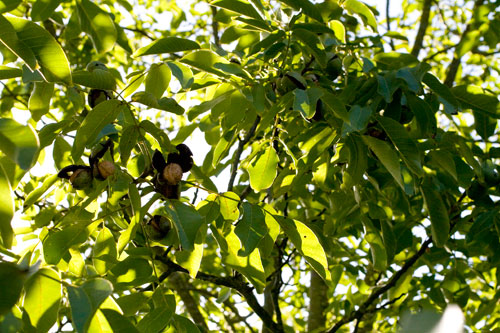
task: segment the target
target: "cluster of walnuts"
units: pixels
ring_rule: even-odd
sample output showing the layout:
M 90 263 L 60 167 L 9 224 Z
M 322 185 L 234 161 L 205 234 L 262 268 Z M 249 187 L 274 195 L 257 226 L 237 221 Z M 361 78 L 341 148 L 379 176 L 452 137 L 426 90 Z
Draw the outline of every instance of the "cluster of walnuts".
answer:
M 169 153 L 166 161 L 160 150 L 155 150 L 152 159 L 152 164 L 155 170 L 153 181 L 156 191 L 169 199 L 179 199 L 180 192 L 180 188 L 179 184 L 182 177 L 182 174 L 191 170 L 193 163 L 192 153 L 188 146 L 184 144 L 180 144 L 176 146 L 177 152 Z
M 89 166 L 85 165 L 69 165 L 60 170 L 57 177 L 68 179 L 74 188 L 80 190 L 85 189 L 91 186 L 93 179 L 104 180 L 111 176 L 115 173 L 115 166 L 113 162 L 107 160 L 99 161 L 110 148 L 112 156 L 113 144 L 112 139 L 108 139 L 106 142 L 98 144 L 96 148 L 91 153 L 89 160 Z

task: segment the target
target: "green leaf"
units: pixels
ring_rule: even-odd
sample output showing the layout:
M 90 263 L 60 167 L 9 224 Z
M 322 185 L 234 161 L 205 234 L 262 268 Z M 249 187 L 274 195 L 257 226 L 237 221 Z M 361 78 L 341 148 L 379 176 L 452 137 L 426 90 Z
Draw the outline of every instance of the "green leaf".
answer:
M 139 134 L 139 129 L 136 125 L 131 125 L 124 128 L 122 134 L 120 138 L 119 147 L 121 163 L 125 167 L 130 157 L 131 152 L 138 142 Z
M 68 298 L 71 309 L 73 327 L 77 332 L 82 333 L 86 331 L 86 323 L 89 322 L 93 315 L 91 302 L 89 297 L 83 288 L 79 287 L 74 287 L 67 284 L 66 289 L 68 294 Z
M 308 119 L 314 116 L 316 109 L 316 105 L 319 98 L 323 95 L 323 91 L 319 88 L 313 87 L 306 90 L 296 89 L 293 92 L 295 96 L 294 103 L 294 110 L 298 110 L 304 118 Z
M 248 1 L 236 0 L 218 0 L 211 3 L 211 5 L 229 10 L 254 19 L 262 21 L 263 19 L 257 11 Z
M 12 11 L 12 10 L 17 8 L 22 1 L 23 0 L 4 0 L 0 2 L 0 13 L 2 13 Z
M 178 315 L 174 314 L 173 319 L 173 324 L 177 332 L 200 333 L 200 329 L 188 318 Z
M 78 0 L 76 6 L 80 23 L 81 29 L 89 35 L 98 53 L 104 53 L 110 51 L 114 46 L 117 39 L 117 32 L 113 21 L 108 13 L 92 2 L 88 0 Z
M 401 155 L 404 162 L 413 173 L 419 177 L 423 177 L 424 173 L 422 166 L 420 153 L 414 140 L 411 139 L 406 129 L 398 122 L 390 118 L 384 117 L 377 117 L 378 122 L 387 134 Z
M 280 2 L 282 2 L 286 4 L 296 10 L 302 10 L 303 13 L 308 16 L 316 20 L 316 21 L 323 22 L 323 19 L 320 11 L 314 4 L 307 0 L 280 0 Z
M 433 150 L 428 153 L 428 157 L 433 161 L 441 168 L 447 172 L 457 181 L 458 181 L 458 175 L 456 166 L 452 156 L 451 153 L 445 150 Z
M 340 119 L 349 124 L 350 122 L 349 113 L 348 113 L 344 103 L 341 100 L 331 93 L 326 91 L 327 90 L 323 90 L 323 95 L 321 99 L 326 105 L 334 114 L 336 117 Z
M 495 134 L 495 130 L 497 126 L 497 120 L 482 113 L 473 110 L 474 122 L 474 128 L 484 141 L 487 142 L 489 137 Z
M 88 238 L 92 230 L 95 228 L 96 224 L 92 224 L 90 220 L 86 221 L 79 221 L 75 224 L 58 231 L 50 232 L 43 241 L 43 251 L 45 262 L 48 264 L 57 265 L 62 258 L 72 246 L 84 243 Z
M 262 264 L 260 253 L 257 248 L 248 256 L 241 256 L 238 254 L 242 246 L 240 239 L 238 238 L 233 229 L 223 236 L 223 241 L 219 236 L 218 241 L 225 242 L 227 249 L 227 253 L 223 252 L 223 262 L 227 265 L 241 273 L 254 285 L 258 292 L 262 292 L 265 285 L 266 276 Z
M 171 71 L 169 67 L 163 63 L 158 64 L 152 64 L 147 75 L 145 79 L 145 91 L 153 94 L 156 98 L 160 99 L 168 87 L 171 77 Z
M 2 241 L 1 243 L 5 248 L 9 248 L 12 246 L 13 236 L 13 230 L 11 225 L 11 221 L 13 217 L 14 213 L 14 200 L 12 194 L 12 189 L 7 175 L 2 164 L 0 164 L 0 196 L 3 200 L 0 200 L 0 236 Z
M 24 309 L 29 315 L 31 324 L 39 330 L 39 331 L 46 332 L 55 324 L 58 317 L 58 312 L 60 303 L 62 296 L 62 291 L 59 274 L 55 271 L 49 268 L 42 268 L 26 281 L 25 286 L 25 296 L 23 305 Z
M 193 74 L 190 68 L 180 63 L 176 62 L 167 62 L 167 64 L 175 78 L 177 78 L 183 89 L 187 89 L 191 86 L 194 81 Z
M 372 11 L 363 3 L 357 0 L 348 0 L 343 3 L 343 7 L 352 14 L 356 14 L 360 16 L 365 24 L 367 24 L 371 27 L 374 32 L 378 32 L 377 28 L 378 24 Z
M 422 136 L 433 136 L 436 132 L 437 126 L 436 117 L 429 104 L 425 101 L 412 94 L 406 94 L 408 105 L 410 108 L 416 119 L 419 130 Z
M 187 51 L 199 49 L 201 48 L 197 42 L 187 39 L 176 37 L 167 37 L 156 40 L 150 44 L 135 51 L 132 57 L 137 57 L 145 55 L 170 53 Z
M 108 273 L 108 277 L 117 290 L 126 290 L 146 283 L 151 282 L 155 279 L 153 275 L 153 270 L 148 260 L 129 256 L 124 260 L 115 265 Z M 145 252 L 144 255 L 150 254 L 149 252 Z
M 242 204 L 243 210 L 243 214 L 242 219 L 238 223 L 234 231 L 240 240 L 243 247 L 237 254 L 241 256 L 248 256 L 257 247 L 259 243 L 267 233 L 268 231 L 263 210 L 258 206 L 245 202 Z
M 196 236 L 205 219 L 190 205 L 175 200 L 171 200 L 166 207 L 167 211 L 172 218 L 178 234 L 181 245 L 184 250 L 193 251 L 196 240 Z
M 227 75 L 226 73 L 216 68 L 216 65 L 221 64 L 226 65 L 231 63 L 225 59 L 214 52 L 207 50 L 198 50 L 200 51 L 195 51 L 187 55 L 180 60 L 181 62 L 205 72 L 214 74 L 219 76 L 226 77 Z
M 367 148 L 365 144 L 358 135 L 349 135 L 346 139 L 345 144 L 342 149 L 348 149 L 349 158 L 348 159 L 348 164 L 346 170 L 344 174 L 344 183 L 347 187 L 351 187 L 358 184 L 362 181 L 363 177 L 368 165 L 368 152 Z
M 0 40 L 7 49 L 14 54 L 23 60 L 32 71 L 36 70 L 38 66 L 36 57 L 34 53 L 18 36 L 12 24 L 2 15 L 0 15 Z
M 110 281 L 102 278 L 95 278 L 85 282 L 81 287 L 85 292 L 88 296 L 90 303 L 92 311 L 91 317 L 99 308 L 104 301 L 112 294 L 113 290 L 113 286 Z
M 22 169 L 26 170 L 30 169 L 38 156 L 39 142 L 38 137 L 34 129 L 30 125 L 24 126 L 11 119 L 0 118 L 0 150 L 12 160 L 18 164 Z
M 42 116 L 46 114 L 50 109 L 50 101 L 52 97 L 54 90 L 54 83 L 38 82 L 34 82 L 34 88 L 30 96 L 28 103 L 28 107 L 32 115 L 32 118 L 36 121 L 40 120 Z
M 73 82 L 76 84 L 96 89 L 109 90 L 115 90 L 116 86 L 116 80 L 114 76 L 108 71 L 97 68 L 92 71 L 82 70 L 73 72 Z
M 459 58 L 461 58 L 468 52 L 478 45 L 481 37 L 482 32 L 479 30 L 475 30 L 471 31 L 467 31 L 462 37 L 459 44 L 457 46 L 455 50 L 458 57 Z
M 26 276 L 26 270 L 21 269 L 16 265 L 12 263 L 8 262 L 0 262 L 0 290 L 2 290 L 2 297 L 0 297 L 0 315 L 4 315 L 16 304 L 19 299 L 24 283 Z
M 171 150 L 172 146 L 166 132 L 158 128 L 155 124 L 148 120 L 144 120 L 140 122 L 140 127 L 153 136 L 157 141 L 159 145 L 162 149 Z
M 382 164 L 389 172 L 400 186 L 403 190 L 404 188 L 403 182 L 401 174 L 401 169 L 398 156 L 396 152 L 391 148 L 389 144 L 384 141 L 368 136 L 362 136 L 362 138 L 368 146 L 371 149 Z
M 303 29 L 293 29 L 293 36 L 297 38 L 304 43 L 315 57 L 319 64 L 323 67 L 325 67 L 327 62 L 326 53 L 324 50 L 324 47 L 316 34 L 307 30 Z
M 3 66 L 0 66 L 0 80 L 4 80 L 14 78 L 21 77 L 22 75 L 22 70 L 18 68 L 16 68 L 5 66 L 1 65 Z
M 235 221 L 239 219 L 240 213 L 238 209 L 238 205 L 240 201 L 239 197 L 236 193 L 232 192 L 226 192 L 221 194 L 217 197 L 217 201 L 220 207 L 220 213 L 224 219 L 230 221 Z
M 392 95 L 385 77 L 382 76 L 377 74 L 377 80 L 378 84 L 377 91 L 378 94 L 384 97 L 384 100 L 389 104 L 392 100 Z
M 94 266 L 97 272 L 101 275 L 105 275 L 106 272 L 110 270 L 117 258 L 117 244 L 111 232 L 107 227 L 103 227 L 97 236 L 95 243 L 92 250 L 93 252 L 92 258 Z
M 448 239 L 449 237 L 450 227 L 449 216 L 441 196 L 434 188 L 429 178 L 427 178 L 422 185 L 421 189 L 425 204 L 430 217 L 432 238 L 437 247 L 443 247 Z
M 175 312 L 169 307 L 162 306 L 152 310 L 148 313 L 139 321 L 137 325 L 137 329 L 142 333 L 151 333 L 162 332 L 166 326 L 167 326 Z
M 358 105 L 354 105 L 349 112 L 349 122 L 343 124 L 342 131 L 342 137 L 352 132 L 358 132 L 364 130 L 367 126 L 372 115 L 372 109 L 368 106 L 361 107 Z
M 72 80 L 70 68 L 68 60 L 61 46 L 48 31 L 36 24 L 28 20 L 9 16 L 7 19 L 10 23 L 16 32 L 19 40 L 27 46 L 35 56 L 37 61 L 40 66 L 40 70 L 48 82 L 62 82 L 71 85 Z M 31 64 L 26 62 L 30 69 L 34 70 L 39 69 Z M 25 62 L 25 58 L 18 54 Z
M 126 110 L 127 106 L 120 101 L 114 99 L 104 101 L 95 106 L 88 114 L 81 125 L 76 134 L 72 151 L 73 160 L 77 161 L 83 153 L 85 146 L 94 142 L 103 128 L 114 121 L 120 112 L 124 112 Z
M 188 270 L 190 276 L 194 279 L 196 276 L 200 267 L 203 256 L 203 251 L 205 240 L 207 233 L 207 224 L 202 224 L 196 236 L 195 240 L 194 249 L 191 251 L 184 250 L 175 252 L 176 262 L 184 268 Z
M 30 192 L 27 196 L 24 202 L 23 206 L 24 210 L 30 207 L 36 202 L 37 202 L 39 198 L 47 192 L 58 179 L 57 175 L 53 175 L 48 177 L 47 177 L 42 184 L 42 185 Z
M 144 91 L 140 92 L 136 92 L 131 98 L 133 102 L 137 102 L 153 108 L 166 111 L 171 112 L 178 115 L 182 115 L 185 111 L 183 107 L 181 106 L 172 98 L 163 97 L 159 99 L 155 97 L 152 93 Z
M 270 187 L 272 184 L 277 174 L 277 170 L 279 159 L 274 148 L 270 145 L 268 145 L 264 152 L 256 156 L 250 163 L 247 169 L 250 177 L 250 185 L 255 191 L 259 192 Z
M 387 270 L 387 255 L 385 247 L 379 230 L 377 230 L 370 219 L 364 217 L 363 223 L 365 230 L 365 234 L 364 238 L 370 246 L 370 250 L 372 258 L 372 262 L 375 269 L 381 272 Z
M 433 75 L 427 72 L 423 77 L 423 81 L 422 82 L 426 84 L 430 89 L 440 97 L 449 103 L 453 108 L 453 112 L 456 112 L 458 110 L 459 104 L 457 100 L 451 91 L 450 88 L 443 84 Z M 445 110 L 446 112 L 446 107 Z
M 338 20 L 333 20 L 329 22 L 330 27 L 334 32 L 335 38 L 336 38 L 342 43 L 346 43 L 346 39 L 345 38 L 346 34 L 345 32 L 345 28 L 342 22 Z
M 49 18 L 62 1 L 63 0 L 38 0 L 33 4 L 31 12 L 31 17 L 33 21 L 43 21 Z
M 105 316 L 107 320 L 114 332 L 140 333 L 139 332 L 136 327 L 125 317 L 118 312 L 114 310 L 108 309 L 102 309 L 101 311 Z
M 499 103 L 498 98 L 492 95 L 485 94 L 483 89 L 479 87 L 470 85 L 462 85 L 451 88 L 452 93 L 458 101 L 463 109 L 470 109 L 477 112 L 496 119 L 500 119 L 500 114 L 497 108 Z
M 418 59 L 414 56 L 410 54 L 401 53 L 395 52 L 390 52 L 386 53 L 379 53 L 375 55 L 374 59 L 377 63 L 380 69 L 389 70 L 394 70 L 413 65 L 417 65 L 419 63 Z
M 326 254 L 317 236 L 311 229 L 301 222 L 288 218 L 280 216 L 275 216 L 276 219 L 285 233 L 293 244 L 305 259 L 318 274 L 327 282 L 331 282 L 331 275 L 328 266 Z

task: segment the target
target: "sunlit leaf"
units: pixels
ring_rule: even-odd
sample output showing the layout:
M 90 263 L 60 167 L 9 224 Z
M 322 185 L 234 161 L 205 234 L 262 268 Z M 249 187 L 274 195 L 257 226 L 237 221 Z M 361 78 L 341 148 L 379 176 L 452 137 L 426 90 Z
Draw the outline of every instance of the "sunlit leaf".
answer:
M 36 24 L 28 20 L 9 16 L 7 19 L 15 30 L 19 41 L 23 42 L 23 53 L 27 52 L 24 47 L 28 47 L 34 55 L 46 80 L 50 82 L 62 82 L 70 85 L 72 81 L 68 59 L 61 46 L 48 31 Z M 27 64 L 32 70 L 39 69 L 30 60 L 26 60 L 24 56 L 18 54 Z M 0 23 L 4 21 L 0 19 Z
M 158 54 L 178 52 L 194 50 L 201 48 L 199 44 L 191 40 L 177 37 L 167 37 L 156 40 L 150 44 L 137 50 L 133 55 L 135 57 L 152 54 Z
M 39 142 L 38 136 L 34 130 L 30 125 L 24 126 L 11 119 L 0 118 L 0 150 L 11 159 L 17 163 L 22 169 L 27 170 L 32 166 L 38 156 Z
M 104 101 L 95 106 L 88 114 L 78 130 L 74 142 L 72 150 L 72 155 L 75 161 L 79 159 L 83 153 L 85 146 L 93 142 L 97 137 L 99 133 L 104 127 L 104 126 L 113 122 L 120 112 L 126 110 L 127 106 L 118 100 L 112 99 L 110 100 Z
M 276 170 L 279 159 L 276 152 L 272 146 L 268 146 L 262 154 L 256 156 L 250 163 L 247 169 L 249 173 L 250 177 L 250 184 L 253 189 L 258 192 L 268 188 L 271 186 L 277 174 L 277 170 Z
M 171 216 L 178 234 L 183 250 L 191 251 L 194 250 L 197 234 L 204 221 L 201 215 L 190 205 L 172 199 L 166 207 L 169 214 Z
M 59 274 L 55 271 L 49 268 L 43 268 L 38 271 L 26 281 L 25 288 L 26 295 L 24 299 L 23 308 L 29 313 L 31 324 L 41 331 L 48 331 L 56 322 L 61 299 L 62 297 L 62 289 Z
M 94 3 L 88 0 L 78 0 L 76 6 L 80 23 L 81 29 L 89 35 L 98 53 L 104 53 L 112 49 L 117 39 L 117 32 L 114 23 L 109 14 Z
M 331 282 L 331 275 L 328 266 L 326 254 L 318 238 L 314 232 L 303 223 L 292 219 L 279 216 L 275 216 L 276 219 L 285 233 L 289 238 L 290 240 L 305 259 L 318 274 L 327 282 Z

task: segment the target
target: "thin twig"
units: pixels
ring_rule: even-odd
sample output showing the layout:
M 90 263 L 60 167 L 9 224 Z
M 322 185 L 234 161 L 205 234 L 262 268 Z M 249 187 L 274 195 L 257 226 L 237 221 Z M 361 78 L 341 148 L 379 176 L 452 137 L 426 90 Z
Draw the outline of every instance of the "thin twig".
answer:
M 247 134 L 244 139 L 239 141 L 238 147 L 234 155 L 234 158 L 231 167 L 231 172 L 230 179 L 228 185 L 228 191 L 232 191 L 238 168 L 238 165 L 245 146 L 251 139 L 255 133 L 257 126 L 258 125 L 260 121 L 260 117 L 258 115 L 254 123 Z
M 217 8 L 213 6 L 211 6 L 212 18 L 212 31 L 214 39 L 214 44 L 218 47 L 220 47 L 219 30 L 218 22 L 217 22 L 215 18 L 217 13 Z

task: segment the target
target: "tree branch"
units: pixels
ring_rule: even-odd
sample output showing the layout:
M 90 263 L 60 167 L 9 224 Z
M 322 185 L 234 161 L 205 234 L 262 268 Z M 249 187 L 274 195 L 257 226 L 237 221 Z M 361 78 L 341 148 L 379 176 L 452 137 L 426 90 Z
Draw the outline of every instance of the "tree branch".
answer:
M 258 115 L 257 118 L 244 139 L 239 141 L 238 147 L 234 155 L 234 159 L 232 163 L 230 179 L 228 183 L 228 191 L 232 191 L 238 168 L 238 165 L 240 161 L 241 155 L 243 153 L 244 147 L 250 140 L 253 136 L 260 121 L 260 117 Z
M 186 280 L 184 276 L 177 272 L 170 276 L 169 281 L 175 289 L 175 290 L 182 300 L 189 314 L 194 321 L 197 325 L 204 328 L 208 333 L 208 327 L 206 323 L 203 315 L 202 315 L 198 306 L 198 303 L 189 292 L 188 282 Z
M 386 0 L 386 18 L 387 32 L 389 32 L 391 31 L 390 20 L 391 22 L 390 15 L 390 10 L 389 12 L 390 6 L 390 0 Z M 389 38 L 389 42 L 392 50 L 393 50 L 394 52 L 395 48 L 394 42 L 392 38 Z
M 411 52 L 412 56 L 418 57 L 418 55 L 423 46 L 423 40 L 426 33 L 427 28 L 429 24 L 430 10 L 432 2 L 432 0 L 424 0 L 421 18 L 419 27 L 418 31 L 413 48 Z
M 219 28 L 218 23 L 215 19 L 215 17 L 217 13 L 217 8 L 213 6 L 211 6 L 212 18 L 212 31 L 214 39 L 214 44 L 218 47 L 220 47 L 220 42 L 218 28 Z
M 276 323 L 275 323 L 270 315 L 259 303 L 253 292 L 253 288 L 248 285 L 241 277 L 221 277 L 201 272 L 197 272 L 196 279 L 231 288 L 235 290 L 244 297 L 247 303 L 253 311 L 265 324 L 268 327 L 274 332 L 282 333 L 285 330 Z M 168 266 L 167 271 L 162 274 L 159 279 L 161 282 L 174 272 L 188 273 L 188 271 L 179 265 L 167 258 L 162 256 L 155 257 L 164 264 Z
M 432 238 L 428 238 L 422 245 L 418 252 L 409 259 L 400 270 L 395 273 L 384 286 L 374 290 L 370 296 L 362 303 L 356 311 L 351 312 L 348 316 L 344 317 L 333 326 L 334 327 L 327 332 L 331 333 L 336 332 L 344 325 L 354 320 L 358 320 L 367 312 L 369 307 L 378 297 L 382 295 L 390 289 L 394 287 L 399 280 L 417 261 L 426 251 L 432 241 Z
M 459 68 L 461 61 L 461 56 L 459 56 L 455 53 L 454 57 L 452 61 L 448 67 L 448 72 L 444 81 L 444 84 L 449 87 L 451 87 L 452 86 Z M 472 22 L 471 22 L 469 23 L 468 23 L 461 37 L 460 41 L 458 45 L 460 45 L 465 39 L 468 33 L 471 31 L 472 27 Z M 484 3 L 484 0 L 476 0 L 474 5 L 473 12 L 480 6 Z
M 422 245 L 418 252 L 407 261 L 400 270 L 395 273 L 384 286 L 374 290 L 370 296 L 361 304 L 357 310 L 350 313 L 349 316 L 344 317 L 333 326 L 327 333 L 332 333 L 337 331 L 344 325 L 354 320 L 360 320 L 363 315 L 374 310 L 369 308 L 372 303 L 379 297 L 390 289 L 394 287 L 402 276 L 408 271 L 427 250 L 432 242 L 432 237 L 429 237 Z M 448 213 L 450 216 L 457 209 L 466 196 L 466 192 L 464 191 L 455 204 L 449 208 Z M 451 235 L 460 218 L 460 214 L 456 214 L 450 222 L 450 235 Z M 376 309 L 382 308 L 397 301 L 399 297 L 385 303 Z

